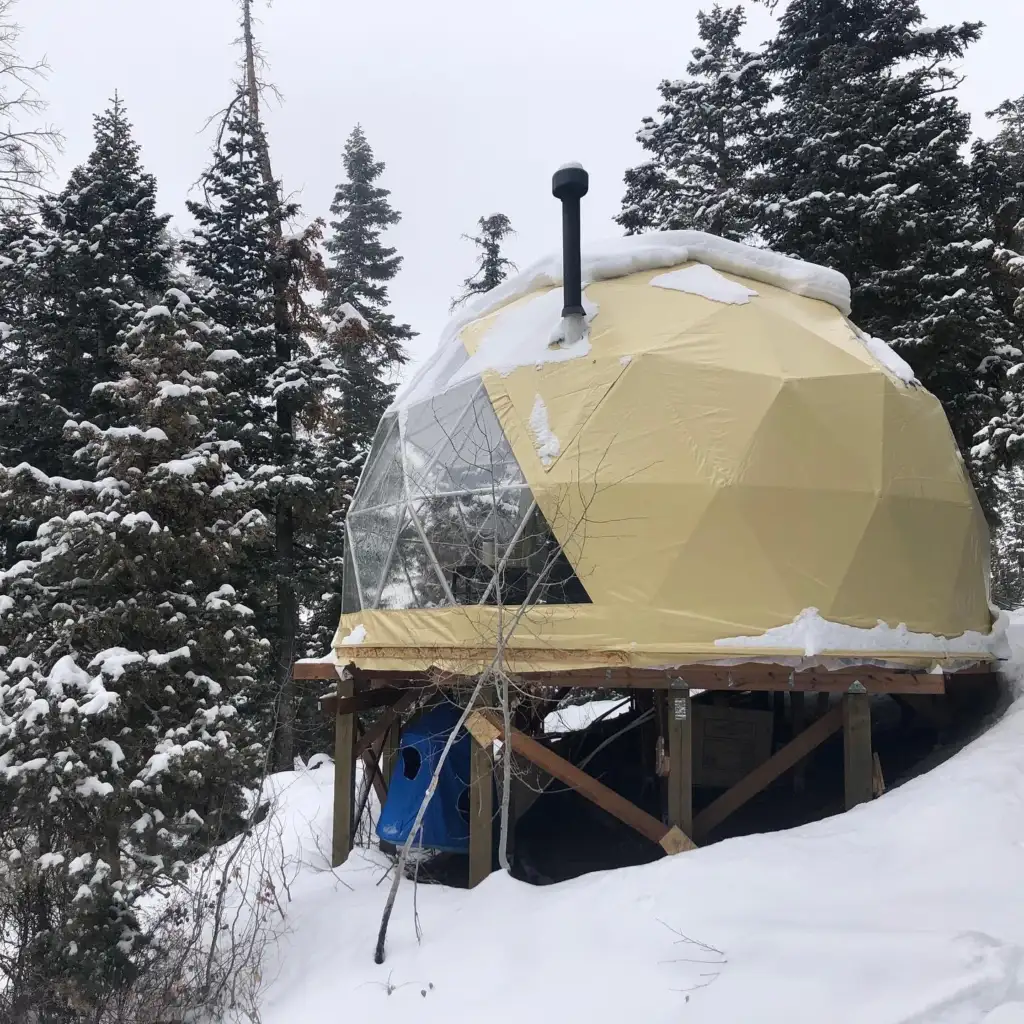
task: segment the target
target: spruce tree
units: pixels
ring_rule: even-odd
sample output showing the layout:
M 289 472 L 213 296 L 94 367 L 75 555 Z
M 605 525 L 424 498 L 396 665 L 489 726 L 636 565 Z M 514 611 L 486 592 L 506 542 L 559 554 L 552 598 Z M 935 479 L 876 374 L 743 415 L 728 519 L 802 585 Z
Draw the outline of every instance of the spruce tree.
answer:
M 166 231 L 168 217 L 156 213 L 156 180 L 142 169 L 139 145 L 134 141 L 122 101 L 115 96 L 110 108 L 94 119 L 94 149 L 85 163 L 74 170 L 61 194 L 41 201 L 38 224 L 22 219 L 5 252 L 0 305 L 8 305 L 16 294 L 16 307 L 6 329 L 5 377 L 19 381 L 13 396 L 0 397 L 0 422 L 5 426 L 5 448 L 52 474 L 63 468 L 54 461 L 62 424 L 67 415 L 88 410 L 95 420 L 104 414 L 91 394 L 95 383 L 108 377 L 111 367 L 107 354 L 140 305 L 147 307 L 169 284 L 173 253 Z
M 137 309 L 147 307 L 169 284 L 173 252 L 166 233 L 167 216 L 157 215 L 155 178 L 145 172 L 121 101 L 116 95 L 110 108 L 94 119 L 94 148 L 87 161 L 72 172 L 65 188 L 56 196 L 42 199 L 39 206 L 8 210 L 0 227 L 0 322 L 0 461 L 10 467 L 26 462 L 48 475 L 75 472 L 62 458 L 61 432 L 67 417 L 86 412 L 97 423 L 105 422 L 104 402 L 93 393 L 94 385 L 108 376 L 112 367 L 107 353 Z M 32 523 L 18 518 L 0 520 L 0 558 L 11 565 L 16 544 L 32 535 Z
M 991 420 L 979 433 L 974 451 L 975 457 L 990 465 L 1020 464 L 1024 453 L 1024 283 L 1024 99 L 1002 103 L 990 116 L 998 120 L 999 130 L 991 140 L 979 140 L 974 144 L 972 167 L 980 222 L 986 236 L 985 246 L 992 288 L 1004 312 L 1014 329 L 1011 341 L 1001 354 L 1010 367 L 1007 372 L 999 406 Z M 1003 505 L 1013 510 L 1003 524 L 1003 535 L 1024 529 L 1019 497 L 1012 494 L 1021 485 L 1020 469 L 1008 476 L 1006 489 L 1011 497 L 1004 498 Z M 1019 548 L 1023 543 L 1016 537 L 1012 543 Z
M 840 270 L 852 280 L 854 321 L 896 347 L 910 362 L 922 382 L 942 401 L 959 444 L 965 453 L 992 409 L 1008 327 L 989 284 L 983 241 L 974 213 L 969 168 L 961 153 L 968 139 L 969 117 L 958 108 L 954 89 L 958 83 L 951 66 L 979 36 L 981 25 L 972 23 L 925 29 L 917 0 L 792 0 L 780 19 L 778 34 L 765 53 L 769 69 L 778 79 L 779 108 L 770 114 L 759 187 L 760 233 L 774 249 Z
M 663 101 L 656 118 L 645 117 L 636 138 L 651 158 L 625 173 L 626 191 L 617 221 L 630 235 L 648 230 L 698 229 L 736 240 L 748 239 L 752 229 L 749 178 L 764 131 L 764 113 L 771 94 L 763 60 L 758 54 L 744 50 L 738 42 L 746 18 L 742 7 L 724 8 L 715 3 L 710 13 L 697 12 L 700 45 L 694 48 L 685 79 L 661 81 L 658 89 Z
M 300 717 L 321 724 L 315 694 L 310 688 L 293 697 L 289 683 L 293 658 L 305 652 L 306 635 L 340 586 L 340 558 L 332 555 L 332 520 L 354 486 L 354 470 L 335 438 L 345 436 L 337 408 L 347 390 L 343 362 L 349 344 L 363 344 L 361 318 L 341 311 L 327 324 L 306 303 L 307 293 L 324 287 L 323 269 L 318 259 L 319 221 L 297 234 L 280 233 L 277 226 L 300 216 L 298 206 L 280 202 L 280 186 L 263 175 L 265 136 L 243 92 L 226 122 L 212 165 L 203 180 L 205 201 L 190 204 L 198 229 L 182 246 L 195 280 L 198 296 L 225 329 L 224 348 L 235 352 L 245 377 L 215 426 L 219 440 L 240 446 L 239 473 L 248 480 L 250 499 L 269 524 L 261 546 L 251 548 L 236 585 L 254 611 L 261 634 L 271 639 L 273 675 L 266 674 L 255 689 L 250 710 L 263 734 L 276 736 L 277 766 L 290 768 L 294 749 L 291 721 L 298 705 Z M 286 333 L 285 355 L 279 341 Z
M 476 272 L 463 281 L 463 292 L 452 303 L 452 309 L 468 300 L 471 296 L 489 291 L 498 286 L 516 266 L 512 261 L 502 255 L 501 245 L 507 237 L 515 233 L 507 216 L 501 213 L 496 213 L 478 220 L 479 235 L 463 235 L 465 239 L 472 242 L 479 250 Z
M 20 562 L 0 575 L 0 609 L 5 639 L 0 671 L 0 795 L 5 827 L 0 830 L 8 890 L 23 893 L 24 956 L 5 998 L 30 1001 L 43 1019 L 63 1020 L 73 1007 L 93 1007 L 145 968 L 149 934 L 140 903 L 183 877 L 188 861 L 239 830 L 246 814 L 246 791 L 258 777 L 265 755 L 244 713 L 269 645 L 258 635 L 252 611 L 239 601 L 232 583 L 248 545 L 260 546 L 268 521 L 252 504 L 249 484 L 234 468 L 240 448 L 217 438 L 216 421 L 238 386 L 233 374 L 245 364 L 222 345 L 227 332 L 174 289 L 159 304 L 138 314 L 107 354 L 118 373 L 95 388 L 111 410 L 107 427 L 78 416 L 64 424 L 65 444 L 78 477 L 53 477 L 30 465 L 0 469 L 0 513 L 42 522 L 34 539 L 19 545 Z
M 331 207 L 330 234 L 325 246 L 330 257 L 327 270 L 328 287 L 323 306 L 324 314 L 339 327 L 355 318 L 367 328 L 362 332 L 349 331 L 350 345 L 342 357 L 348 383 L 345 399 L 345 431 L 352 455 L 365 451 L 394 390 L 388 380 L 389 373 L 406 360 L 402 344 L 416 335 L 407 324 L 397 324 L 388 309 L 388 285 L 398 273 L 403 259 L 380 239 L 383 231 L 399 222 L 401 215 L 390 206 L 388 190 L 377 184 L 385 169 L 384 162 L 377 161 L 361 127 L 356 125 L 346 143 L 343 158 L 346 180 L 337 187 Z
M 976 141 L 973 150 L 972 168 L 980 218 L 985 235 L 993 241 L 991 256 L 993 272 L 997 279 L 997 291 L 1006 303 L 1010 314 L 1024 327 L 1024 97 L 1013 101 L 1006 101 L 987 115 L 997 121 L 999 129 L 993 139 Z

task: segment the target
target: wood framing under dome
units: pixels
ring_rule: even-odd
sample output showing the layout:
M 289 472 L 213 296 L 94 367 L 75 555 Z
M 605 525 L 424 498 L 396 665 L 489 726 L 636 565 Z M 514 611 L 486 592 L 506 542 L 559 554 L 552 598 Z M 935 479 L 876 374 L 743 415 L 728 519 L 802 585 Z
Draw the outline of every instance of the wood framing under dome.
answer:
M 641 694 L 664 707 L 668 798 L 663 821 L 659 821 L 547 747 L 517 727 L 506 737 L 498 715 L 474 710 L 466 724 L 474 744 L 470 808 L 470 885 L 475 885 L 490 872 L 493 817 L 489 777 L 493 769 L 490 746 L 494 739 L 508 740 L 516 756 L 532 765 L 542 778 L 554 778 L 672 854 L 695 848 L 711 831 L 785 773 L 797 769 L 816 748 L 840 730 L 843 736 L 845 805 L 849 809 L 879 793 L 877 757 L 873 756 L 870 717 L 871 696 L 886 694 L 908 700 L 926 718 L 947 691 L 947 678 L 964 683 L 993 676 L 993 664 L 985 662 L 953 673 L 896 670 L 864 665 L 830 671 L 822 668 L 794 669 L 759 663 L 728 666 L 694 665 L 671 670 L 619 669 L 529 673 L 515 678 L 524 693 L 562 695 L 574 689 L 620 691 Z M 387 781 L 377 764 L 386 737 L 395 737 L 404 715 L 435 697 L 471 686 L 474 678 L 437 672 L 410 673 L 368 671 L 330 659 L 297 661 L 293 672 L 296 681 L 335 681 L 337 691 L 321 699 L 323 710 L 336 718 L 334 864 L 342 863 L 352 850 L 355 759 L 361 759 L 379 794 L 386 796 Z M 694 758 L 692 693 L 702 691 L 717 694 L 819 694 L 819 714 L 807 714 L 804 704 L 794 704 L 794 736 L 697 813 L 693 814 Z M 381 714 L 373 726 L 361 732 L 358 715 L 369 710 Z

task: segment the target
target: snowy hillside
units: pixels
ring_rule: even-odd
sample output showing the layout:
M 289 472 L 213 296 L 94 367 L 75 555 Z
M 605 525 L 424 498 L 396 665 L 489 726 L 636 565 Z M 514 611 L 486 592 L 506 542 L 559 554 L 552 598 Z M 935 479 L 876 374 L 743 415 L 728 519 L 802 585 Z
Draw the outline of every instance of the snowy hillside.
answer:
M 304 860 L 291 891 L 289 932 L 269 955 L 263 1004 L 263 1024 L 363 1019 L 414 1019 L 425 1024 L 484 1019 L 488 1024 L 636 1020 L 651 1024 L 770 1024 L 1013 1024 L 1024 1021 L 1024 698 L 981 738 L 934 771 L 848 814 L 782 833 L 738 839 L 641 867 L 594 875 L 539 889 L 497 873 L 472 893 L 421 885 L 418 896 L 423 939 L 415 941 L 411 885 L 403 885 L 389 935 L 386 964 L 374 966 L 373 946 L 387 887 L 379 883 L 388 862 L 375 851 L 358 850 L 336 874 L 326 870 L 321 851 L 329 846 L 332 795 L 329 768 L 276 776 L 280 819 L 290 851 Z M 1024 617 L 1010 627 L 1016 656 L 1024 655 Z

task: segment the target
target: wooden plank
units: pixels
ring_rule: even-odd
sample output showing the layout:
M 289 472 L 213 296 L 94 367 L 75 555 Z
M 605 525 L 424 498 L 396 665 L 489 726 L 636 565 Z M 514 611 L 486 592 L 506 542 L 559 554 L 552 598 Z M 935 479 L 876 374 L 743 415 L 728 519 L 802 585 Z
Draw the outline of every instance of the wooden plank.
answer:
M 335 717 L 335 787 L 333 813 L 332 866 L 338 866 L 347 860 L 352 848 L 352 837 L 354 793 L 355 718 L 349 715 Z M 338 679 L 338 697 L 344 698 L 352 695 L 354 684 L 351 679 Z
M 842 713 L 844 740 L 844 773 L 845 805 L 847 810 L 873 799 L 873 768 L 870 709 L 870 695 L 866 693 L 852 693 L 844 695 L 842 703 Z
M 692 712 L 691 701 L 688 689 L 670 691 L 668 695 L 668 728 L 669 770 L 667 803 L 669 824 L 676 826 L 686 835 L 692 835 L 693 816 L 692 804 L 693 771 Z
M 333 662 L 317 660 L 318 661 L 298 661 L 293 664 L 292 678 L 297 681 L 332 680 L 338 678 L 339 672 L 344 666 Z
M 386 795 L 386 787 L 382 779 L 379 767 L 379 759 L 382 741 L 374 745 L 368 750 L 362 752 L 360 756 L 364 767 L 364 776 L 353 818 L 352 829 L 353 843 L 368 800 L 370 786 L 374 789 L 382 806 Z M 357 733 L 361 732 L 358 718 L 354 718 Z
M 515 753 L 531 761 L 550 775 L 574 789 L 581 795 L 669 852 L 679 852 L 685 849 L 693 849 L 695 844 L 675 826 L 668 826 L 536 741 L 513 729 L 507 740 Z M 486 735 L 485 728 L 489 726 L 495 738 L 506 739 L 500 720 L 488 712 L 474 712 L 466 726 L 475 735 Z
M 470 768 L 470 802 L 469 873 L 468 886 L 473 888 L 487 878 L 491 872 L 493 853 L 493 770 L 491 741 L 481 744 L 477 735 L 472 734 Z
M 703 838 L 714 828 L 777 778 L 793 767 L 843 725 L 843 712 L 839 706 L 817 720 L 785 746 L 734 786 L 728 790 L 697 815 L 694 821 L 694 832 L 696 837 Z
M 535 686 L 596 689 L 632 689 L 669 690 L 681 680 L 692 689 L 716 691 L 801 692 L 843 694 L 853 686 L 863 686 L 869 693 L 896 693 L 941 694 L 945 692 L 944 675 L 927 672 L 887 670 L 869 667 L 831 671 L 818 669 L 794 672 L 783 667 L 756 663 L 731 667 L 708 665 L 685 666 L 671 671 L 621 668 L 602 670 L 574 670 L 562 672 L 523 673 L 516 676 L 521 682 Z M 470 677 L 421 673 L 373 671 L 370 675 L 380 684 L 450 687 L 465 685 Z
M 692 689 L 716 691 L 802 692 L 843 694 L 853 686 L 861 686 L 870 693 L 895 693 L 940 694 L 946 692 L 944 675 L 924 672 L 899 672 L 867 667 L 832 671 L 819 669 L 796 672 L 779 666 L 754 664 L 730 667 L 705 665 L 685 666 L 670 673 L 629 669 L 549 674 L 525 673 L 521 677 L 524 682 L 550 683 L 556 679 L 560 685 L 568 687 L 628 689 L 632 688 L 671 689 L 681 680 Z

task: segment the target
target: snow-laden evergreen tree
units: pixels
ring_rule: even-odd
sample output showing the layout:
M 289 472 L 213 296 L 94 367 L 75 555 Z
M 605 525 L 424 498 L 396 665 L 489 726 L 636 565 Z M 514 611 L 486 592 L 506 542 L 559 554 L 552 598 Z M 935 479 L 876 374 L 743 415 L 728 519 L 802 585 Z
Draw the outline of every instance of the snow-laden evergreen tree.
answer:
M 992 538 L 992 600 L 998 607 L 1010 609 L 1019 608 L 1024 604 L 1024 471 L 1019 464 L 995 475 L 997 523 Z
M 111 410 L 107 427 L 77 415 L 66 422 L 63 436 L 77 477 L 54 477 L 29 464 L 0 469 L 0 516 L 16 515 L 41 523 L 34 538 L 19 545 L 20 561 L 0 575 L 3 647 L 0 669 L 0 896 L 19 908 L 24 952 L 2 992 L 10 1014 L 27 998 L 41 1020 L 75 1020 L 72 1007 L 83 1013 L 145 969 L 150 931 L 139 902 L 181 879 L 188 861 L 239 830 L 247 812 L 245 795 L 261 771 L 266 755 L 244 711 L 270 649 L 232 585 L 248 545 L 259 547 L 269 525 L 250 497 L 251 484 L 233 468 L 242 455 L 239 444 L 218 438 L 216 422 L 233 399 L 245 361 L 224 345 L 227 335 L 180 291 L 171 290 L 160 304 L 139 313 L 107 353 L 119 372 L 95 388 Z
M 629 235 L 649 230 L 697 229 L 740 241 L 749 238 L 752 228 L 749 182 L 764 131 L 764 112 L 771 95 L 762 56 L 741 48 L 739 38 L 746 19 L 742 7 L 724 8 L 716 3 L 709 12 L 697 12 L 700 43 L 693 51 L 685 79 L 663 80 L 658 87 L 662 101 L 657 117 L 645 117 L 636 138 L 651 158 L 625 173 L 626 191 L 617 221 Z
M 891 344 L 912 364 L 920 380 L 942 401 L 963 452 L 991 413 L 1009 328 L 990 287 L 984 239 L 975 216 L 969 168 L 962 153 L 969 137 L 969 117 L 958 107 L 953 66 L 980 35 L 979 23 L 925 28 L 918 0 L 791 0 L 780 19 L 778 34 L 765 52 L 769 69 L 778 79 L 779 108 L 770 114 L 759 189 L 761 196 L 759 230 L 769 245 L 783 252 L 838 269 L 850 278 L 853 289 L 853 320 Z
M 73 471 L 61 462 L 61 431 L 67 417 L 85 412 L 97 423 L 103 423 L 106 411 L 93 394 L 93 385 L 109 376 L 111 364 L 106 354 L 139 307 L 148 307 L 168 286 L 173 254 L 166 232 L 167 216 L 157 215 L 155 178 L 144 171 L 123 104 L 116 96 L 110 108 L 94 119 L 94 149 L 84 164 L 74 170 L 61 194 L 43 199 L 38 208 L 9 211 L 0 230 L 0 322 L 0 463 L 10 466 L 24 461 L 50 475 Z M 10 564 L 9 549 L 26 535 L 27 523 L 1 522 L 5 563 Z
M 73 170 L 61 194 L 40 202 L 40 224 L 21 232 L 4 254 L 6 285 L 19 289 L 22 298 L 15 319 L 8 321 L 7 343 L 11 351 L 6 370 L 18 373 L 35 398 L 22 394 L 22 422 L 26 403 L 72 413 L 90 408 L 93 384 L 109 375 L 107 353 L 140 304 L 147 305 L 168 286 L 173 253 L 165 230 L 169 217 L 156 214 L 156 180 L 142 169 L 139 147 L 132 136 L 123 103 L 116 95 L 110 107 L 94 119 L 94 149 L 84 164 Z M 28 430 L 7 437 L 6 444 L 25 443 L 33 452 L 33 463 L 45 465 L 59 435 L 51 428 L 64 413 L 41 420 L 33 419 Z M 10 408 L 0 409 L 0 420 L 10 429 L 17 429 Z M 61 468 L 49 461 L 49 472 Z
M 475 272 L 463 282 L 463 291 L 452 303 L 452 309 L 467 301 L 471 296 L 489 291 L 498 286 L 516 268 L 515 264 L 502 253 L 502 243 L 511 235 L 515 234 L 508 217 L 500 212 L 478 219 L 479 234 L 462 236 L 478 248 L 477 266 Z
M 299 210 L 293 203 L 281 207 L 277 183 L 264 183 L 260 167 L 261 125 L 251 116 L 244 100 L 240 100 L 226 121 L 212 164 L 201 177 L 203 201 L 190 201 L 186 204 L 197 225 L 194 235 L 182 243 L 182 251 L 195 278 L 197 297 L 215 320 L 230 332 L 235 349 L 272 365 L 274 342 L 273 282 L 269 265 L 275 249 L 273 225 L 277 215 L 290 220 Z
M 262 678 L 250 706 L 265 734 L 279 734 L 283 722 L 289 732 L 295 701 L 286 685 L 296 652 L 288 623 L 309 623 L 340 588 L 340 562 L 321 541 L 353 486 L 353 469 L 339 439 L 345 437 L 338 406 L 344 393 L 344 355 L 349 344 L 364 345 L 364 324 L 353 308 L 337 310 L 325 329 L 320 315 L 306 304 L 307 294 L 326 285 L 317 253 L 319 222 L 296 234 L 279 233 L 278 226 L 300 216 L 297 205 L 281 203 L 279 184 L 267 181 L 262 171 L 263 127 L 251 114 L 243 93 L 228 118 L 212 164 L 203 180 L 205 201 L 189 205 L 198 225 L 195 236 L 183 244 L 201 301 L 225 329 L 224 347 L 236 352 L 246 368 L 245 384 L 234 393 L 216 425 L 217 438 L 241 445 L 238 470 L 251 485 L 249 498 L 270 523 L 262 547 L 251 549 L 236 586 L 255 612 L 261 633 L 273 641 L 272 671 Z M 308 688 L 297 695 L 314 709 L 316 694 Z M 287 558 L 282 557 L 281 529 L 288 530 Z M 278 764 L 290 767 L 291 753 L 279 753 Z M 286 353 L 282 355 L 281 334 L 286 333 Z
M 354 343 L 344 355 L 343 365 L 349 380 L 345 411 L 345 428 L 353 454 L 367 449 L 381 415 L 389 404 L 393 390 L 388 374 L 406 360 L 402 344 L 416 335 L 407 324 L 397 324 L 389 308 L 388 285 L 401 269 L 402 257 L 382 241 L 382 233 L 401 219 L 389 202 L 390 192 L 377 183 L 386 169 L 383 162 L 377 161 L 360 125 L 348 137 L 343 156 L 346 180 L 337 186 L 331 207 L 330 234 L 325 245 L 330 257 L 327 270 L 328 287 L 323 306 L 324 315 L 341 326 L 357 314 L 369 329 L 357 337 L 357 332 L 349 332 Z
M 1010 313 L 1020 325 L 1024 326 L 1024 97 L 1013 101 L 1006 101 L 988 115 L 1000 125 L 993 139 L 975 141 L 972 166 L 982 227 L 994 245 L 991 253 L 992 267 L 997 280 L 997 290 L 1007 304 Z
M 988 116 L 996 118 L 1000 128 L 992 139 L 977 141 L 974 146 L 972 166 L 980 220 L 985 233 L 992 287 L 1008 318 L 1015 327 L 1013 343 L 1005 354 L 1010 365 L 997 413 L 978 435 L 975 456 L 992 465 L 1020 464 L 1024 449 L 1024 289 L 1024 99 L 1005 102 Z M 1024 527 L 1019 498 L 1004 499 L 1003 504 L 1012 506 L 1013 514 L 1004 524 L 1003 533 Z M 1019 471 L 1007 477 L 1009 491 L 1020 486 L 1021 478 Z

